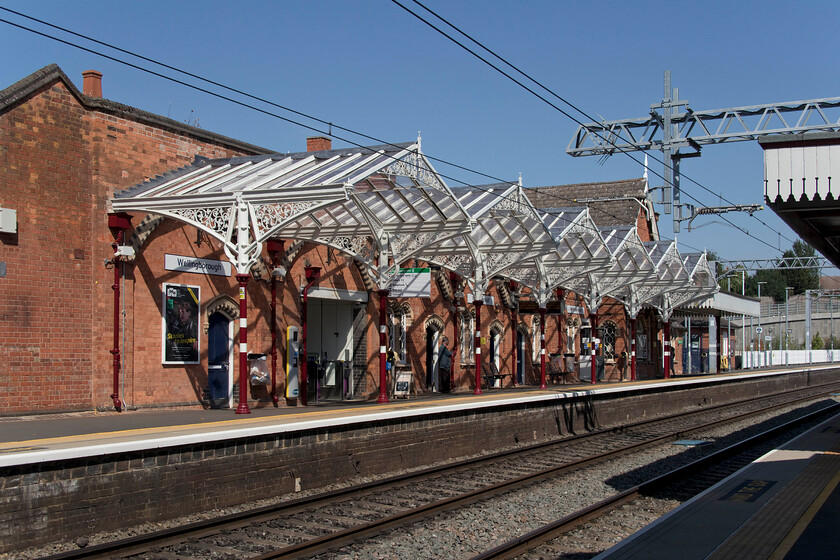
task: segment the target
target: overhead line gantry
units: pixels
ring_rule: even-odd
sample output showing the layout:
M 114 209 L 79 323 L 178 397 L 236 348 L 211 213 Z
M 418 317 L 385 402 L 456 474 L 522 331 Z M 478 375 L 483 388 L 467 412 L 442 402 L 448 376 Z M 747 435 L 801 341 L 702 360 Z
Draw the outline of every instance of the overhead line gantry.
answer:
M 574 157 L 596 155 L 607 157 L 617 152 L 656 150 L 663 152 L 664 168 L 664 213 L 669 215 L 674 207 L 674 233 L 680 232 L 680 222 L 694 218 L 694 212 L 683 212 L 684 206 L 680 204 L 680 159 L 701 156 L 701 146 L 731 142 L 757 140 L 763 136 L 784 134 L 791 135 L 819 131 L 840 131 L 840 118 L 834 120 L 828 116 L 840 107 L 840 97 L 818 99 L 700 111 L 691 110 L 688 100 L 680 100 L 677 88 L 671 88 L 670 71 L 665 71 L 664 97 L 660 103 L 652 104 L 647 117 L 590 123 L 579 126 L 565 152 Z

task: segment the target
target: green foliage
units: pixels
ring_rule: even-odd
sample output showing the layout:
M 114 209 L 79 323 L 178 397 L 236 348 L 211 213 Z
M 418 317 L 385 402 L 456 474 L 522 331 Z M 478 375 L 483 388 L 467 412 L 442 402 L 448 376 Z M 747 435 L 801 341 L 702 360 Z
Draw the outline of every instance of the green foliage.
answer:
M 787 286 L 794 287 L 794 294 L 802 294 L 808 289 L 819 289 L 819 269 L 815 268 L 802 269 L 780 270 L 782 277 Z M 786 258 L 799 257 L 814 257 L 816 253 L 815 249 L 801 240 L 797 240 L 793 245 L 791 250 L 785 251 L 782 256 Z
M 801 294 L 810 289 L 818 289 L 820 272 L 818 268 L 796 269 L 788 269 L 782 268 L 756 271 L 754 275 L 745 277 L 745 296 L 758 297 L 758 282 L 764 282 L 761 286 L 761 297 L 772 296 L 777 303 L 785 300 L 785 287 L 793 287 L 793 294 Z M 816 255 L 815 250 L 803 241 L 797 240 L 790 249 L 783 253 L 784 258 L 801 257 L 812 257 Z M 730 278 L 727 284 L 727 279 L 719 280 L 720 288 L 726 290 L 728 284 L 732 293 L 740 293 L 741 287 L 741 274 L 733 273 L 726 278 Z
M 824 348 L 825 344 L 822 338 L 818 332 L 813 336 L 811 343 L 811 348 L 815 350 L 820 350 Z

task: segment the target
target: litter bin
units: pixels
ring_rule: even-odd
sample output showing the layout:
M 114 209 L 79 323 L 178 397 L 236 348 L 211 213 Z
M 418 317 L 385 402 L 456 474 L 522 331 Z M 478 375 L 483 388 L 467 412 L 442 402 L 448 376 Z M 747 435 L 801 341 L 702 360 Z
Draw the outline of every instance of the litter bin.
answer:
M 596 356 L 596 372 L 598 381 L 604 381 L 605 360 L 604 356 Z
M 734 356 L 734 364 L 735 369 L 742 369 L 742 356 L 740 355 L 736 355 L 738 356 Z
M 249 368 L 249 381 L 251 386 L 266 385 L 270 384 L 270 374 L 266 358 L 266 354 L 250 353 L 247 355 Z

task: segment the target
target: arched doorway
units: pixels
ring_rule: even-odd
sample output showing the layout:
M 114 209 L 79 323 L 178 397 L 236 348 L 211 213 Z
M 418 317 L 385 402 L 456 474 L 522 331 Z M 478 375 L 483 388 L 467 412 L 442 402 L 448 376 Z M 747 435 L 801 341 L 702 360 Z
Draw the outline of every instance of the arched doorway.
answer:
M 426 322 L 425 335 L 426 333 L 426 391 L 439 391 L 438 363 L 440 339 L 442 335 L 443 323 L 439 318 L 435 317 Z
M 500 369 L 500 359 L 502 339 L 502 327 L 495 321 L 491 326 L 489 332 L 489 361 L 497 367 L 497 369 Z M 500 387 L 503 380 L 499 379 L 494 382 L 494 387 Z
M 522 325 L 516 330 L 516 342 L 515 355 L 516 365 L 515 369 L 517 378 L 517 383 L 524 386 L 525 380 L 524 376 L 525 368 L 525 355 L 526 349 L 525 344 L 526 342 L 527 332 Z
M 226 314 L 217 311 L 209 315 L 208 323 L 208 396 L 211 408 L 216 409 L 230 407 L 232 403 L 232 372 L 230 366 L 230 361 L 232 346 L 231 320 Z

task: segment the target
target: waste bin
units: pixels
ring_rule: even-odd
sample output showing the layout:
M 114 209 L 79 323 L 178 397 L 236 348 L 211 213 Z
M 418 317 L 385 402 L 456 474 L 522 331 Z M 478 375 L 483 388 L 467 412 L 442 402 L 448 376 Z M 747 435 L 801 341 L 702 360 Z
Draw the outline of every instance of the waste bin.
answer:
M 604 374 L 605 366 L 605 358 L 602 356 L 596 356 L 596 372 L 598 381 L 603 381 L 605 373 Z
M 575 373 L 575 353 L 564 353 L 564 373 Z
M 736 355 L 738 356 L 734 356 L 734 365 L 735 369 L 742 369 L 742 359 L 743 359 L 741 355 Z
M 249 381 L 252 386 L 265 385 L 270 384 L 270 374 L 267 362 L 267 354 L 252 353 L 247 354 L 249 370 Z

